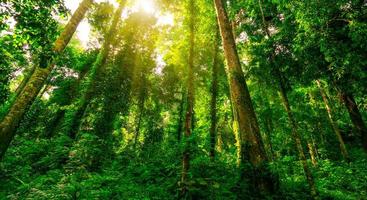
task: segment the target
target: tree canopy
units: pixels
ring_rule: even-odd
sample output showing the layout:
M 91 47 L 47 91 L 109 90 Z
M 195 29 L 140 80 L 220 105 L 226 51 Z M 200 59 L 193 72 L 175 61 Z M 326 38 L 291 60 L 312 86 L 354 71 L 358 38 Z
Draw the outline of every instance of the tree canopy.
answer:
M 260 0 L 254 1 L 232 0 L 50 0 L 2 0 L 0 6 L 0 199 L 366 199 L 367 193 L 367 2 L 363 0 L 314 0 L 302 1 Z

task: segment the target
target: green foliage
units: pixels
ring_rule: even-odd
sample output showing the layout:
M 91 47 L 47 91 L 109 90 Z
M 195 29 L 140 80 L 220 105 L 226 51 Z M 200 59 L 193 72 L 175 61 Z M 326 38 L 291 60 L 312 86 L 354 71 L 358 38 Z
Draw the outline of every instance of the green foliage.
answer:
M 91 42 L 84 48 L 77 39 L 73 39 L 63 53 L 55 59 L 55 69 L 17 129 L 17 135 L 0 164 L 0 199 L 180 199 L 183 188 L 188 188 L 186 199 L 259 199 L 250 182 L 253 175 L 246 172 L 252 167 L 248 162 L 239 168 L 236 161 L 237 148 L 233 128 L 234 119 L 232 111 L 231 93 L 227 79 L 223 48 L 219 46 L 218 96 L 215 107 L 217 111 L 215 157 L 209 158 L 210 141 L 213 57 L 215 48 L 221 43 L 216 35 L 217 29 L 215 11 L 212 0 L 196 1 L 195 14 L 194 82 L 195 88 L 193 129 L 191 137 L 183 137 L 186 117 L 189 43 L 189 0 L 181 1 L 156 0 L 156 13 L 147 12 L 142 8 L 131 8 L 135 1 L 128 2 L 115 33 L 110 38 L 106 38 L 115 6 L 107 2 L 95 3 L 87 18 L 91 28 Z M 271 173 L 260 175 L 274 177 L 275 192 L 263 195 L 260 199 L 311 199 L 308 185 L 296 148 L 289 118 L 279 94 L 284 87 L 308 163 L 321 199 L 365 199 L 367 195 L 367 157 L 361 146 L 360 132 L 353 125 L 353 119 L 340 98 L 340 93 L 344 92 L 354 97 L 362 122 L 367 118 L 366 64 L 367 44 L 366 2 L 359 0 L 322 0 L 294 1 L 272 0 L 247 1 L 231 0 L 226 4 L 234 29 L 238 51 L 260 127 L 262 139 L 269 162 L 265 164 Z M 59 21 L 68 15 L 63 1 L 26 0 L 22 1 L 6 0 L 0 4 L 0 119 L 4 117 L 16 97 L 16 89 L 32 66 L 47 67 L 52 45 L 62 26 Z M 351 157 L 350 162 L 342 160 L 338 141 L 329 120 L 327 110 L 315 80 L 321 81 L 331 108 L 333 117 Z M 190 152 L 190 164 L 187 181 L 181 181 L 183 151 Z M 111 44 L 104 63 L 100 48 L 105 39 Z M 163 17 L 174 16 L 173 24 L 162 24 Z M 15 27 L 10 26 L 13 18 L 16 22 Z M 317 164 L 312 163 L 311 156 L 315 157 Z

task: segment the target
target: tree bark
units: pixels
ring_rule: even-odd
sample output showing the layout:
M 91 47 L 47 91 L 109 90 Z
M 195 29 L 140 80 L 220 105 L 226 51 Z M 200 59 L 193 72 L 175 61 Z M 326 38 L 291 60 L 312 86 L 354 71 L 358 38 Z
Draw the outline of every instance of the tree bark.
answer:
M 265 166 L 268 162 L 268 161 L 261 138 L 260 131 L 255 113 L 250 95 L 242 69 L 236 47 L 235 41 L 232 32 L 232 28 L 222 0 L 214 0 L 217 14 L 218 22 L 220 28 L 224 50 L 225 57 L 227 62 L 228 72 L 228 77 L 230 88 L 233 107 L 234 118 L 235 118 L 234 128 L 237 140 L 238 156 L 239 163 L 243 165 L 248 162 L 251 164 L 253 170 L 251 180 L 256 189 L 259 193 L 266 192 L 270 192 L 273 188 L 274 184 L 271 178 L 264 175 L 269 173 Z
M 45 81 L 50 74 L 54 67 L 53 61 L 50 60 L 51 65 L 46 68 L 37 67 L 30 79 L 26 85 L 23 90 L 15 101 L 7 115 L 4 118 L 0 124 L 0 161 L 5 153 L 11 141 L 15 135 L 17 127 L 30 105 L 34 100 L 44 84 Z M 93 0 L 84 0 L 79 6 L 66 26 L 64 30 L 54 44 L 53 51 L 56 55 L 62 53 L 69 42 L 70 41 L 80 22 L 84 17 L 91 4 L 93 3 Z
M 334 131 L 334 132 L 337 137 L 339 144 L 339 145 L 343 158 L 348 161 L 349 159 L 349 155 L 345 146 L 344 140 L 343 139 L 339 128 L 333 117 L 333 113 L 327 97 L 325 92 L 319 80 L 316 80 L 316 82 L 323 100 L 324 104 L 325 104 L 325 108 L 328 114 L 328 119 Z
M 195 36 L 194 24 L 195 16 L 194 18 L 195 6 L 195 0 L 189 0 L 189 9 L 190 14 L 189 21 L 189 27 L 190 31 L 189 42 L 190 45 L 189 50 L 188 69 L 187 88 L 187 103 L 185 123 L 185 141 L 186 145 L 183 154 L 183 164 L 181 182 L 183 184 L 182 191 L 181 190 L 183 198 L 188 195 L 187 179 L 190 161 L 190 150 L 189 137 L 191 136 L 193 127 L 193 119 L 194 115 L 193 111 L 194 105 L 194 80 L 195 82 L 194 75 L 194 58 Z
M 353 95 L 341 89 L 338 91 L 341 97 L 342 101 L 346 107 L 348 111 L 350 118 L 355 128 L 360 135 L 361 136 L 362 144 L 364 150 L 367 151 L 367 129 L 365 124 L 363 120 L 358 107 L 354 99 Z
M 311 195 L 313 199 L 319 199 L 314 180 L 313 176 L 308 166 L 307 161 L 302 144 L 301 137 L 298 131 L 298 127 L 294 117 L 290 106 L 283 79 L 279 71 L 277 71 L 277 75 L 279 84 L 279 89 L 280 95 L 290 123 L 292 130 L 293 138 L 295 142 L 297 150 L 299 155 L 298 155 L 301 161 L 306 178 L 309 186 Z

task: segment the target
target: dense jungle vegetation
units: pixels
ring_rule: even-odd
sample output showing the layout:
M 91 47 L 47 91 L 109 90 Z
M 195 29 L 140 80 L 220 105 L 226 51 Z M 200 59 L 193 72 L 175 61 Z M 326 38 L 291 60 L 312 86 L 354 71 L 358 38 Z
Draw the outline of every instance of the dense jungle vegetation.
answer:
M 46 200 L 79 199 L 208 199 L 212 200 L 237 199 L 322 199 L 367 200 L 367 0 L 94 0 L 0 0 L 0 199 L 42 199 Z

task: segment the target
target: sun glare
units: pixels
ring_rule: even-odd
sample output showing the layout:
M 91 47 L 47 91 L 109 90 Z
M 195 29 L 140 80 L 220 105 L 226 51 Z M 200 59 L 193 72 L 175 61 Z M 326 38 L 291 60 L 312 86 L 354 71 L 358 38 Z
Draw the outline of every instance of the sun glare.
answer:
M 144 12 L 151 13 L 155 13 L 157 11 L 156 8 L 156 7 L 153 0 L 136 0 L 133 7 L 134 7 L 134 9 L 138 10 L 142 9 Z
M 174 15 L 171 13 L 161 13 L 155 3 L 156 0 L 132 0 L 130 6 L 125 9 L 122 14 L 122 19 L 125 19 L 131 12 L 142 11 L 147 13 L 152 14 L 158 18 L 157 26 L 174 26 Z M 83 47 L 87 48 L 89 40 L 91 39 L 90 33 L 91 29 L 90 25 L 87 20 L 83 20 L 78 27 L 76 35 L 80 41 Z M 70 9 L 72 13 L 76 10 L 81 0 L 65 0 L 66 7 Z M 116 7 L 118 7 L 118 4 L 116 0 L 94 0 L 97 2 L 107 2 L 111 3 Z

